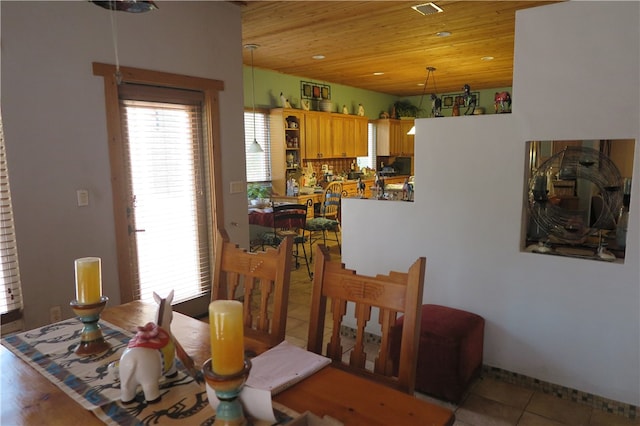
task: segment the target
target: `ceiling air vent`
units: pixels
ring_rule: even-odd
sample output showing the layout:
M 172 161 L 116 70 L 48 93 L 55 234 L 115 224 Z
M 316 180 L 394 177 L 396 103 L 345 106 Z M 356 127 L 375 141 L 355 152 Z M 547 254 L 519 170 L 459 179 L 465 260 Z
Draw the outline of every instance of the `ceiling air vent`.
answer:
M 432 2 L 431 2 L 423 4 L 417 5 L 412 6 L 412 8 L 423 15 L 429 15 L 431 14 L 443 12 L 443 10 L 435 4 Z

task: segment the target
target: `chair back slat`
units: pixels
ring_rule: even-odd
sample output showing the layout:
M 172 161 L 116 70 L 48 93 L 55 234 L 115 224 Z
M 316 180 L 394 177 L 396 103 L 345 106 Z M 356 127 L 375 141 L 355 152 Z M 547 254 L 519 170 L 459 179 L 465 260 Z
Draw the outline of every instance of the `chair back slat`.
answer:
M 316 260 L 313 284 L 308 341 L 308 350 L 328 356 L 337 366 L 383 383 L 408 393 L 413 393 L 415 386 L 423 291 L 426 263 L 425 257 L 418 258 L 406 273 L 391 272 L 387 275 L 365 276 L 345 268 L 344 264 L 337 262 L 331 262 L 327 248 L 320 243 L 316 250 Z M 367 340 L 366 326 L 370 322 L 373 307 L 378 309 L 378 320 L 381 332 L 379 353 L 375 359 L 368 359 L 365 347 Z M 341 340 L 342 325 L 347 313 L 347 302 L 354 305 L 353 312 L 355 323 L 355 342 L 347 360 L 343 362 L 344 344 Z M 404 323 L 402 335 L 398 374 L 394 376 L 390 337 L 391 330 L 399 315 L 404 315 Z M 327 307 L 329 300 L 332 314 L 331 332 L 325 353 L 323 354 L 324 326 Z
M 341 344 L 340 329 L 337 327 L 332 328 L 332 333 L 327 346 L 326 356 L 332 359 L 339 359 L 343 353 L 343 348 Z M 336 299 L 332 301 L 332 308 L 331 310 L 333 323 L 340 322 L 342 317 L 346 312 L 346 308 L 347 304 L 346 301 Z M 322 337 L 320 337 L 320 341 L 318 346 L 316 347 L 321 348 L 322 344 Z M 321 349 L 317 350 L 313 349 L 314 352 L 321 353 Z M 310 324 L 310 332 L 313 327 Z M 319 328 L 322 332 L 323 327 Z M 311 341 L 307 342 L 311 344 Z M 311 350 L 308 346 L 309 351 Z
M 219 230 L 216 240 L 216 259 L 211 300 L 234 299 L 242 301 L 245 330 L 245 335 L 264 344 L 265 347 L 272 347 L 283 341 L 285 337 L 291 266 L 290 259 L 293 241 L 291 237 L 285 237 L 277 248 L 268 248 L 264 251 L 249 252 L 230 242 L 225 230 Z

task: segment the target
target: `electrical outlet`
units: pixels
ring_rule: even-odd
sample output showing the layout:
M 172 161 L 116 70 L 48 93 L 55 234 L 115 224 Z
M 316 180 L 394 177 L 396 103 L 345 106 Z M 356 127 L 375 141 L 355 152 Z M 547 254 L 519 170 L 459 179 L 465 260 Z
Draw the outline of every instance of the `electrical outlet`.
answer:
M 61 306 L 57 305 L 59 306 L 54 306 L 50 308 L 50 322 L 53 323 L 61 321 Z

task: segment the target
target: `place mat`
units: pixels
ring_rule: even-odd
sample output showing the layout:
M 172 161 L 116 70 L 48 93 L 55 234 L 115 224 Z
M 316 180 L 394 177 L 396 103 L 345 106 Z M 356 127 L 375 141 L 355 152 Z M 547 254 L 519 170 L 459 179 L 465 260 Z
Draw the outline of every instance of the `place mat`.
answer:
M 83 407 L 91 411 L 100 419 L 109 425 L 144 425 L 149 424 L 168 425 L 178 422 L 203 425 L 212 424 L 215 419 L 215 412 L 208 402 L 205 385 L 199 384 L 187 374 L 178 360 L 178 375 L 174 378 L 161 380 L 160 385 L 162 400 L 154 404 L 147 404 L 141 391 L 137 395 L 135 402 L 125 405 L 120 402 L 120 392 L 119 383 L 112 374 L 106 370 L 110 362 L 118 360 L 133 334 L 103 320 L 99 323 L 106 341 L 111 345 L 110 349 L 100 354 L 80 357 L 73 352 L 79 342 L 83 324 L 77 319 L 70 319 L 25 332 L 10 335 L 2 339 L 2 344 L 34 368 Z M 278 424 L 285 424 L 298 414 L 274 402 L 274 411 Z M 256 426 L 264 423 L 252 422 Z

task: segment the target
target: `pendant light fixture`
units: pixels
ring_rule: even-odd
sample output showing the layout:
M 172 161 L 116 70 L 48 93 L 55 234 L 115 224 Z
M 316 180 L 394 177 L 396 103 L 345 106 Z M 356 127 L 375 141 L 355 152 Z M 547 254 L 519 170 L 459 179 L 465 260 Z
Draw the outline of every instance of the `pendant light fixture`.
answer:
M 253 141 L 247 151 L 249 153 L 261 153 L 265 151 L 257 141 L 256 134 L 255 113 L 256 115 L 255 100 L 255 84 L 254 67 L 253 52 L 260 46 L 256 44 L 247 44 L 243 47 L 251 51 L 251 65 L 252 87 L 252 97 L 253 119 Z
M 141 0 L 114 0 L 104 1 L 92 0 L 92 3 L 109 10 L 115 10 L 133 13 L 143 13 L 149 11 L 158 9 L 158 7 L 153 1 Z
M 122 84 L 122 74 L 120 70 L 118 48 L 116 11 L 120 11 L 134 13 L 142 13 L 158 9 L 157 5 L 153 1 L 137 0 L 119 0 L 103 1 L 91 0 L 92 3 L 105 9 L 110 10 L 110 15 L 113 45 L 115 54 L 115 61 L 116 69 L 114 76 L 118 85 Z
M 421 110 L 422 102 L 428 86 L 429 78 L 437 68 L 430 66 L 426 67 L 427 75 L 422 94 L 418 108 L 418 112 Z M 431 94 L 434 104 L 432 111 L 435 117 L 439 117 L 441 116 L 439 112 L 439 107 L 436 107 L 436 102 L 440 101 L 441 104 L 440 98 L 436 96 L 437 89 L 435 81 L 435 75 L 433 78 L 434 92 Z M 407 133 L 407 135 L 415 135 L 415 124 Z

